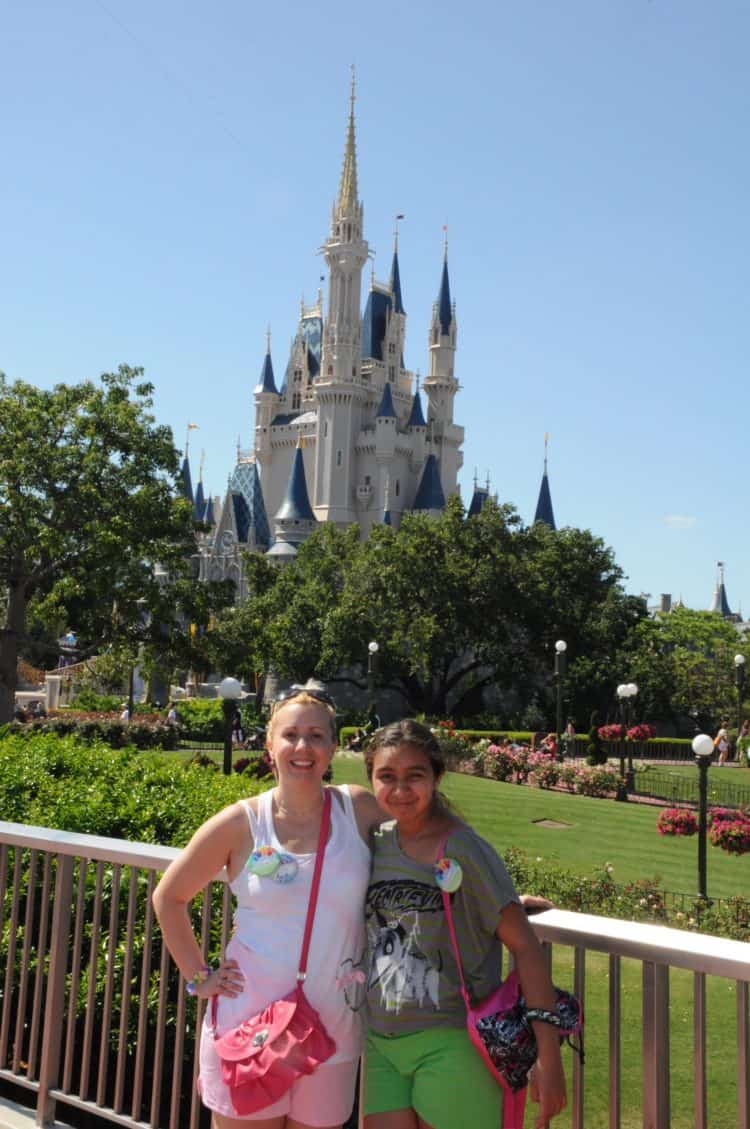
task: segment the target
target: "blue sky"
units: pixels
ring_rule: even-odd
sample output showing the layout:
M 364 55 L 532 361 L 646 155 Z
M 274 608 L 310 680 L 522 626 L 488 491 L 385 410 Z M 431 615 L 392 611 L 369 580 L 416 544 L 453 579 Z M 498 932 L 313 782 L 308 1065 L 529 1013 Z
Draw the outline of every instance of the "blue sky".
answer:
M 727 0 L 622 0 L 432 3 L 275 3 L 118 0 L 28 1 L 5 6 L 0 22 L 3 174 L 0 187 L 0 370 L 42 386 L 90 378 L 123 362 L 143 366 L 156 387 L 156 411 L 182 445 L 189 420 L 193 468 L 205 449 L 204 485 L 222 494 L 238 442 L 252 445 L 253 401 L 270 322 L 275 371 L 283 372 L 302 294 L 313 300 L 324 265 L 316 253 L 326 236 L 343 155 L 350 63 L 356 63 L 359 184 L 377 278 L 388 277 L 394 215 L 402 212 L 400 254 L 409 368 L 427 370 L 427 326 L 440 279 L 443 223 L 449 226 L 451 284 L 459 323 L 457 420 L 466 427 L 462 496 L 469 499 L 474 469 L 531 521 L 542 472 L 544 433 L 550 432 L 550 483 L 558 523 L 588 527 L 612 546 L 632 592 L 670 593 L 699 608 L 710 603 L 718 560 L 724 560 L 729 604 L 750 614 L 750 534 L 744 512 L 750 425 L 748 390 L 748 148 L 750 7 Z

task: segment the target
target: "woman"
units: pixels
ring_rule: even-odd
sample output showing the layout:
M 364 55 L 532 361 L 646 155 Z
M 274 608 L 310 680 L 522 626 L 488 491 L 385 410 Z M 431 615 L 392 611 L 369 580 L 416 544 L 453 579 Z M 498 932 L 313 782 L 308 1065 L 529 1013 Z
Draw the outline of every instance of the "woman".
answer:
M 730 744 L 728 731 L 729 721 L 722 721 L 720 727 L 714 740 L 714 745 L 718 752 L 718 765 L 724 765 L 728 758 L 730 748 Z
M 292 687 L 273 706 L 266 741 L 277 784 L 269 792 L 229 806 L 204 824 L 165 873 L 155 893 L 154 903 L 166 944 L 193 994 L 203 998 L 218 997 L 216 1033 L 220 1035 L 286 994 L 294 987 L 324 801 L 323 779 L 336 748 L 335 707 L 326 693 L 315 688 Z M 199 1087 L 204 1104 L 213 1111 L 213 1129 L 229 1129 L 246 1124 L 256 1129 L 337 1129 L 348 1117 L 352 1107 L 361 1040 L 356 994 L 365 978 L 361 965 L 365 945 L 363 906 L 371 863 L 367 842 L 370 827 L 383 818 L 371 793 L 360 786 L 332 788 L 331 831 L 326 848 L 304 991 L 336 1044 L 336 1053 L 313 1073 L 298 1080 L 281 1100 L 250 1117 L 239 1117 L 234 1111 L 216 1053 L 208 1006 L 201 1039 Z M 207 969 L 187 915 L 190 902 L 225 866 L 237 904 L 234 934 L 217 969 Z M 255 846 L 269 845 L 280 853 L 282 864 L 274 876 L 259 876 L 245 867 Z
M 365 1057 L 365 1129 L 497 1129 L 500 1123 L 500 1088 L 469 1039 L 459 979 L 434 866 L 446 835 L 445 859 L 453 869 L 453 914 L 468 990 L 476 1003 L 490 994 L 501 981 L 501 942 L 513 955 L 528 1006 L 555 1011 L 555 996 L 542 950 L 527 920 L 506 870 L 493 848 L 451 812 L 437 791 L 445 767 L 437 741 L 429 729 L 411 720 L 387 726 L 374 735 L 364 758 L 378 804 L 391 818 L 373 835 L 373 866 L 366 906 L 370 960 L 368 983 L 368 1029 Z M 541 1127 L 564 1107 L 566 1099 L 558 1033 L 549 1023 L 533 1021 L 539 1052 L 531 1095 L 541 1103 L 536 1125 Z

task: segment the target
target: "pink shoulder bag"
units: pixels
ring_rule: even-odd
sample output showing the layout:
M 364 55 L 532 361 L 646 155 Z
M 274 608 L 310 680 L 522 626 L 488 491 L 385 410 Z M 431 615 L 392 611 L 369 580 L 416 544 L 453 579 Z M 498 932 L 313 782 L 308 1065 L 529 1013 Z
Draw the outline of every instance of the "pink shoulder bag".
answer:
M 540 1019 L 557 1027 L 562 1041 L 576 1032 L 579 1036 L 579 1047 L 570 1044 L 583 1060 L 582 1026 L 583 1014 L 580 1002 L 570 993 L 555 986 L 556 1006 L 554 1013 L 545 1009 L 527 1007 L 516 970 L 511 971 L 502 983 L 476 1006 L 472 1005 L 465 983 L 460 953 L 453 920 L 450 894 L 442 888 L 442 900 L 460 980 L 461 994 L 465 1004 L 467 1029 L 470 1039 L 490 1071 L 504 1088 L 503 1129 L 522 1129 L 527 1093 L 528 1075 L 537 1059 L 537 1043 L 531 1024 L 532 1019 Z M 440 844 L 438 861 L 444 857 L 449 831 Z
M 214 1045 L 222 1063 L 222 1079 L 229 1088 L 233 1109 L 241 1116 L 255 1113 L 276 1102 L 299 1077 L 312 1073 L 335 1053 L 336 1045 L 327 1032 L 317 1012 L 307 1000 L 303 987 L 323 861 L 330 823 L 331 795 L 326 788 L 314 870 L 297 976 L 296 986 L 284 997 L 271 1003 L 259 1013 L 215 1039 Z M 216 1027 L 217 999 L 214 995 L 212 1002 L 212 1020 Z

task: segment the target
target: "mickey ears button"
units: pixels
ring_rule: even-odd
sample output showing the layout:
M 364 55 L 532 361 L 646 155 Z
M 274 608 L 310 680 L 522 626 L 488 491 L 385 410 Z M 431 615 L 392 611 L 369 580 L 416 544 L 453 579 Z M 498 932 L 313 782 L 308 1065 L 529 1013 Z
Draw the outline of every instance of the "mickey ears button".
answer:
M 453 893 L 460 887 L 462 880 L 462 869 L 460 865 L 456 860 L 446 857 L 444 857 L 437 862 L 434 868 L 436 880 L 440 888 L 447 893 Z
M 274 875 L 278 869 L 281 861 L 278 851 L 269 846 L 262 846 L 252 851 L 248 860 L 247 867 L 250 872 L 260 877 Z

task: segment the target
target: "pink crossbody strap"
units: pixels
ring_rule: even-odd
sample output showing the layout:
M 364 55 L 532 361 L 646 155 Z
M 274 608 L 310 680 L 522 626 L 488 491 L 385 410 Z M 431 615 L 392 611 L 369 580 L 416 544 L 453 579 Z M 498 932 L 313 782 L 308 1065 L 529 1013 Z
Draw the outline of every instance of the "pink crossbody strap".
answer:
M 308 955 L 324 858 L 330 825 L 331 801 L 331 789 L 325 788 L 324 800 L 319 837 L 316 853 L 314 869 L 305 925 L 297 979 L 299 983 L 305 979 Z
M 461 992 L 467 1011 L 471 1008 L 468 992 L 466 988 L 458 943 L 456 935 L 451 906 L 450 894 L 446 890 L 441 890 L 443 905 L 454 955 L 459 975 Z M 447 842 L 453 828 L 451 828 L 445 834 L 439 845 L 436 863 L 444 857 Z

